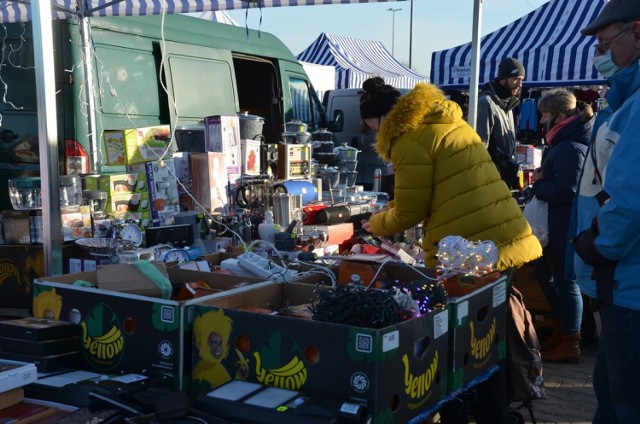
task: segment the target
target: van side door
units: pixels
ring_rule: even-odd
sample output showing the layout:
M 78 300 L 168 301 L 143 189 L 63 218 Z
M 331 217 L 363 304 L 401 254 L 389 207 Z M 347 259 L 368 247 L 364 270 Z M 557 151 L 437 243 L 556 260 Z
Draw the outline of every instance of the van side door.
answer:
M 172 124 L 181 124 L 196 123 L 206 116 L 215 115 L 235 115 L 239 109 L 238 95 L 231 51 L 171 42 L 167 42 L 162 46 L 163 56 L 162 60 L 169 101 L 169 105 Z

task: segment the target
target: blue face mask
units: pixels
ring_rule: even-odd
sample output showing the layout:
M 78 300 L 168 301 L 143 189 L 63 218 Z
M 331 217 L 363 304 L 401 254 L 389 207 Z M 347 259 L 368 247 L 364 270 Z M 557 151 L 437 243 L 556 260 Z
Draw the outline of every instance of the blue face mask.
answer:
M 611 50 L 609 50 L 604 54 L 599 56 L 595 56 L 592 60 L 592 62 L 597 71 L 606 78 L 609 78 L 616 74 L 620 69 L 620 67 L 614 63 L 612 57 Z

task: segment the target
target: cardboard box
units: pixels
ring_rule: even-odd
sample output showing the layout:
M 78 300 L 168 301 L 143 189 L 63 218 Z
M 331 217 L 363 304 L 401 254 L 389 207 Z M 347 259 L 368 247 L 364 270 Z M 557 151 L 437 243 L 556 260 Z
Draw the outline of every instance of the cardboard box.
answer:
M 37 380 L 37 370 L 35 364 L 8 360 L 0 360 L 0 393 L 8 391 L 18 387 L 22 387 Z
M 109 257 L 96 256 L 88 255 L 85 257 L 76 257 L 68 258 L 67 263 L 66 261 L 67 267 L 66 268 L 69 274 L 79 273 L 85 271 L 95 271 L 100 266 L 109 265 L 113 263 Z
M 365 401 L 375 423 L 402 423 L 437 404 L 446 395 L 446 368 L 448 352 L 448 310 L 440 311 L 379 329 L 367 328 L 270 314 L 268 309 L 286 305 L 296 310 L 303 309 L 310 301 L 317 301 L 314 284 L 291 283 L 256 286 L 245 292 L 210 300 L 195 307 L 193 365 L 194 389 L 199 388 L 199 393 L 204 393 L 234 378 L 238 370 L 238 364 L 247 364 L 248 370 L 247 381 L 303 392 L 307 394 L 325 393 L 347 401 L 352 397 Z M 223 334 L 222 344 L 228 348 L 228 354 L 214 370 L 206 365 L 213 360 L 204 349 L 202 359 L 198 354 L 198 346 L 216 330 Z
M 98 283 L 98 271 L 39 278 L 34 280 L 33 312 L 36 318 L 46 314 L 56 319 L 63 319 L 77 323 L 80 329 L 82 343 L 83 367 L 100 373 L 137 372 L 144 370 L 163 372 L 175 378 L 176 388 L 188 389 L 191 363 L 191 327 L 194 305 L 209 299 L 248 289 L 247 285 L 266 284 L 258 279 L 235 277 L 221 274 L 168 268 L 166 273 L 176 289 L 185 282 L 202 280 L 221 292 L 187 301 L 178 301 L 77 285 L 73 282 L 83 281 L 94 285 Z
M 92 237 L 92 225 L 91 220 L 90 207 L 86 205 L 80 206 L 69 206 L 61 208 L 61 231 L 63 241 L 72 241 L 83 238 Z M 42 210 L 30 211 L 29 222 L 29 230 L 28 234 L 32 244 L 43 244 L 43 221 Z
M 533 169 L 537 168 L 541 166 L 542 154 L 542 149 L 536 147 L 532 145 L 524 144 L 516 144 L 515 153 L 514 155 L 517 162 L 525 168 L 528 169 Z
M 353 279 L 351 278 L 355 273 L 359 276 L 362 285 L 374 287 L 380 287 L 396 281 L 409 281 L 429 279 L 435 279 L 437 275 L 435 268 L 416 267 L 384 254 L 355 254 L 341 261 L 337 273 L 339 284 L 348 284 Z
M 211 213 L 215 213 L 226 214 L 229 200 L 228 193 L 230 182 L 230 178 L 226 171 L 225 158 L 225 154 L 208 152 L 209 153 L 194 153 L 190 154 L 192 177 L 192 195 L 199 204 Z
M 534 327 L 537 335 L 540 342 L 547 341 L 548 344 L 558 343 L 562 337 L 562 324 L 560 320 L 554 317 L 552 312 L 549 310 L 537 310 L 528 308 L 531 315 Z
M 63 237 L 63 241 L 73 241 L 82 238 L 91 237 L 92 231 L 90 208 L 87 204 L 82 206 L 71 206 L 62 208 L 61 214 Z M 38 242 L 42 243 L 42 239 Z
M 143 295 L 144 296 L 163 297 L 163 290 L 159 287 L 157 282 L 154 281 L 141 272 L 137 266 L 132 264 L 115 264 L 115 265 L 100 267 L 97 270 L 97 287 L 102 290 Z M 165 263 L 160 262 L 151 262 L 162 275 L 168 279 Z
M 146 175 L 144 171 L 139 171 L 135 172 L 131 172 L 118 174 L 103 174 L 99 176 L 99 189 L 103 191 L 107 192 L 108 196 L 147 192 L 148 190 L 147 186 Z
M 539 283 L 536 279 L 534 273 L 535 267 L 534 263 L 530 263 L 524 265 L 517 269 L 513 284 L 515 288 L 519 290 L 523 296 L 523 300 L 528 310 L 544 311 L 549 312 L 551 311 L 551 307 Z
M 241 169 L 243 174 L 248 175 L 260 175 L 261 163 L 260 158 L 261 144 L 262 144 L 260 140 L 241 140 L 241 148 L 242 164 Z
M 105 208 L 105 212 L 109 213 L 140 212 L 138 213 L 149 212 L 150 217 L 150 201 L 148 192 L 139 192 L 139 193 L 116 195 L 110 195 L 107 200 Z
M 207 151 L 212 152 L 225 153 L 226 172 L 240 173 L 242 164 L 241 159 L 241 149 L 239 125 L 239 119 L 237 115 L 216 115 L 204 117 L 205 133 L 205 146 Z
M 448 377 L 448 388 L 450 392 L 456 391 L 497 364 L 506 355 L 506 317 L 508 304 L 507 299 L 507 278 L 503 276 L 492 282 L 469 294 L 449 299 L 450 321 L 450 365 Z
M 91 236 L 89 237 L 102 238 L 106 237 L 110 234 L 110 230 L 112 225 L 112 218 L 103 212 L 94 212 L 90 214 L 91 220 Z
M 170 157 L 175 149 L 170 140 L 171 133 L 169 125 L 163 125 L 152 127 L 145 127 L 136 129 L 114 130 L 105 130 L 103 134 L 106 156 L 106 165 L 122 165 L 140 163 L 148 161 L 157 160 L 166 156 Z
M 0 245 L 0 307 L 7 308 L 31 309 L 32 305 L 33 285 L 33 279 L 44 276 L 44 254 L 42 245 Z M 63 265 L 63 272 L 67 272 L 67 259 L 78 255 L 82 250 L 74 243 L 67 243 L 62 246 Z
M 193 200 L 190 195 L 192 188 L 192 184 L 190 156 L 190 152 L 176 152 L 174 155 L 174 161 L 177 179 L 180 183 L 177 188 L 178 192 L 180 210 L 183 211 L 195 210 Z
M 181 184 L 177 184 L 178 195 L 183 194 L 191 191 L 192 183 L 191 177 L 190 152 L 175 152 L 173 159 L 176 176 L 178 180 Z
M 5 210 L 2 212 L 3 218 L 3 225 L 5 244 L 22 244 L 27 245 L 31 244 L 31 221 L 32 211 Z
M 147 162 L 143 164 L 131 165 L 126 166 L 129 172 L 141 172 L 145 174 L 149 193 L 150 207 L 152 226 L 156 227 L 174 224 L 174 216 L 180 212 L 178 189 L 176 174 L 175 164 L 173 159 L 167 159 L 160 163 L 157 161 Z
M 101 175 L 97 174 L 86 174 L 81 176 L 81 186 L 82 190 L 100 190 L 100 181 Z

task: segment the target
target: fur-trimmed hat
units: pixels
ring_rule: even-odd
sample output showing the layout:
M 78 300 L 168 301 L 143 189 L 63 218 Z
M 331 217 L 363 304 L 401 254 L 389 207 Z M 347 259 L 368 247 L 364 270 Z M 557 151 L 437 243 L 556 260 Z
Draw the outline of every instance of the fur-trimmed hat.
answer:
M 379 117 L 387 114 L 393 107 L 398 99 L 402 94 L 392 86 L 385 83 L 381 77 L 374 77 L 363 81 L 363 88 L 364 92 L 361 96 L 360 101 L 360 110 L 362 119 Z
M 497 80 L 501 80 L 509 78 L 518 77 L 525 77 L 525 68 L 521 62 L 514 58 L 504 58 L 499 65 L 498 70 Z

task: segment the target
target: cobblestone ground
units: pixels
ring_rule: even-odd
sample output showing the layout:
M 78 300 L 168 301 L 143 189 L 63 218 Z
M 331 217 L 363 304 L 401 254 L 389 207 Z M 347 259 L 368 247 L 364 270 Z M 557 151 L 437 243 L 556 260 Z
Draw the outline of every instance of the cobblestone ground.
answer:
M 597 348 L 594 343 L 582 349 L 581 363 L 577 364 L 554 364 L 544 363 L 543 374 L 545 381 L 547 399 L 533 402 L 533 410 L 537 424 L 590 424 L 596 407 L 596 401 L 592 383 L 593 367 Z M 526 423 L 532 422 L 527 410 L 521 408 Z
M 533 411 L 536 424 L 590 424 L 596 407 L 596 401 L 592 383 L 592 374 L 597 345 L 593 343 L 582 349 L 581 363 L 575 364 L 556 364 L 544 363 L 543 373 L 545 384 L 547 399 L 543 400 L 537 400 L 533 402 Z M 529 424 L 533 422 L 528 411 L 524 407 L 519 409 L 525 423 Z M 436 413 L 431 419 L 425 420 L 422 424 L 437 424 L 441 421 Z M 511 406 L 517 409 L 519 404 L 515 403 Z M 475 422 L 470 416 L 470 424 Z

